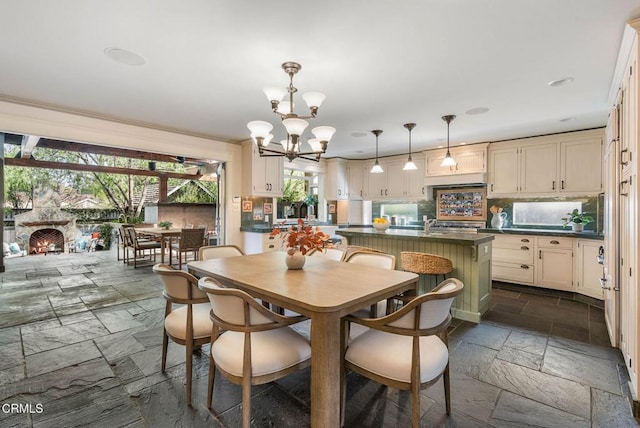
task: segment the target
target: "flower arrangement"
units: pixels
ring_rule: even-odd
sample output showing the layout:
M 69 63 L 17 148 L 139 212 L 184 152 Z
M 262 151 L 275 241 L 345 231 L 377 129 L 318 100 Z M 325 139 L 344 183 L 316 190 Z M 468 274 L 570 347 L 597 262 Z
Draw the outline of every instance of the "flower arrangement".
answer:
M 319 227 L 314 227 L 304 223 L 304 219 L 298 219 L 298 225 L 292 225 L 284 231 L 278 228 L 274 228 L 270 235 L 275 236 L 280 235 L 282 242 L 282 246 L 286 246 L 288 255 L 293 255 L 296 251 L 300 251 L 304 255 L 313 249 L 321 249 L 325 246 L 325 242 L 329 239 L 328 235 L 319 230 Z M 281 224 L 284 225 L 284 220 Z
M 168 221 L 163 221 L 158 223 L 158 227 L 168 229 L 173 225 L 173 223 Z
M 494 214 L 500 213 L 504 210 L 503 209 L 494 205 L 490 207 L 490 212 Z

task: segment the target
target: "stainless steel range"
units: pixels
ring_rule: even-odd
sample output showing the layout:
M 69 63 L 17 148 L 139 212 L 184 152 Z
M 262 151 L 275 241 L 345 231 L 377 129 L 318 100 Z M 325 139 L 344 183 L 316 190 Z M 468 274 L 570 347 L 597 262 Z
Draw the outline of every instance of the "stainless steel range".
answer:
M 478 233 L 478 229 L 486 228 L 485 222 L 481 221 L 437 221 L 431 225 L 430 230 L 432 232 L 439 232 L 443 233 L 447 232 L 454 233 Z

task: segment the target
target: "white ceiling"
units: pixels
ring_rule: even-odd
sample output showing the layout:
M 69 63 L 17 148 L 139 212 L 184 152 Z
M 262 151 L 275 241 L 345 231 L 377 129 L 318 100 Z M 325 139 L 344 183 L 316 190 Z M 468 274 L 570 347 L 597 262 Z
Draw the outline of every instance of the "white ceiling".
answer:
M 410 0 L 398 1 L 366 0 L 309 2 L 297 0 L 245 1 L 230 0 L 146 1 L 0 0 L 3 19 L 0 28 L 0 99 L 45 106 L 233 142 L 248 139 L 247 121 L 267 120 L 274 124 L 277 140 L 285 136 L 262 91 L 263 86 L 287 86 L 288 78 L 279 66 L 286 60 L 302 63 L 302 71 L 293 79 L 300 92 L 321 91 L 328 97 L 310 126 L 331 125 L 338 129 L 326 155 L 356 158 L 370 157 L 375 150 L 375 139 L 369 130 L 381 128 L 380 155 L 407 153 L 408 135 L 403 123 L 417 122 L 413 134 L 413 151 L 446 145 L 446 124 L 439 118 L 447 113 L 459 116 L 451 123 L 451 144 L 482 142 L 605 126 L 609 107 L 607 99 L 625 22 L 640 15 L 639 0 Z M 146 65 L 127 66 L 104 56 L 105 48 L 122 48 L 144 57 Z M 546 86 L 549 81 L 573 76 L 574 83 L 558 87 Z M 464 113 L 479 106 L 491 109 L 485 114 L 471 115 Z M 306 113 L 305 103 L 298 98 L 296 113 Z

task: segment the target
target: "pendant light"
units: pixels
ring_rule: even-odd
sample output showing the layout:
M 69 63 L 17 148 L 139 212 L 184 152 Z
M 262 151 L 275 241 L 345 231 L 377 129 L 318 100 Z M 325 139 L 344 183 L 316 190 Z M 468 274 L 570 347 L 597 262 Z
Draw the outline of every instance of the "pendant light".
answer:
M 450 122 L 457 117 L 454 115 L 446 115 L 442 116 L 442 120 L 444 120 L 447 124 L 447 149 L 446 156 L 443 160 L 441 164 L 442 167 L 453 166 L 457 164 L 453 158 L 450 153 L 449 132 L 449 128 Z
M 375 135 L 376 139 L 376 154 L 375 163 L 369 172 L 374 174 L 379 173 L 383 173 L 384 171 L 380 164 L 379 165 L 378 156 L 378 139 L 379 135 L 384 131 L 381 130 L 372 130 L 371 132 Z
M 411 150 L 411 133 L 412 129 L 417 125 L 414 123 L 407 123 L 403 125 L 405 128 L 409 130 L 409 154 L 408 159 L 403 168 L 403 170 L 407 171 L 408 170 L 417 170 L 417 168 L 416 164 L 412 161 Z

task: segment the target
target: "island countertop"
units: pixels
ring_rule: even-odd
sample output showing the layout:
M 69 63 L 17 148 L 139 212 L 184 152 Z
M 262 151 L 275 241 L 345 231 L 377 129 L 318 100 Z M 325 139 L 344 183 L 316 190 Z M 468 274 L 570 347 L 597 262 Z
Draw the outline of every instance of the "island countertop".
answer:
M 364 236 L 387 239 L 419 240 L 423 241 L 447 243 L 462 245 L 478 245 L 495 239 L 493 234 L 485 233 L 467 233 L 437 232 L 425 233 L 421 230 L 393 229 L 388 229 L 384 232 L 380 232 L 372 228 L 340 228 L 335 233 L 346 237 L 353 236 Z

